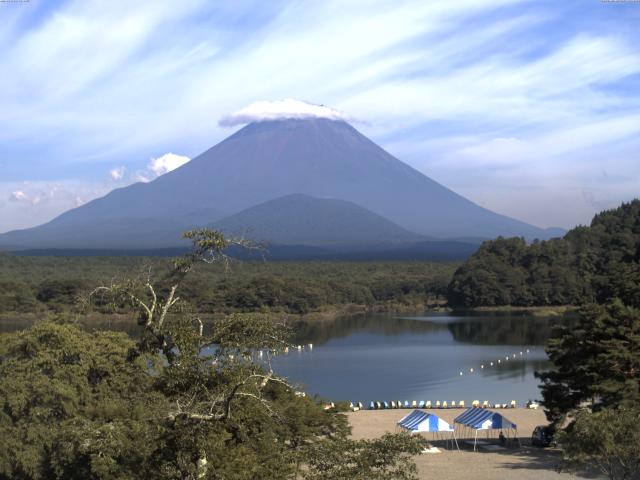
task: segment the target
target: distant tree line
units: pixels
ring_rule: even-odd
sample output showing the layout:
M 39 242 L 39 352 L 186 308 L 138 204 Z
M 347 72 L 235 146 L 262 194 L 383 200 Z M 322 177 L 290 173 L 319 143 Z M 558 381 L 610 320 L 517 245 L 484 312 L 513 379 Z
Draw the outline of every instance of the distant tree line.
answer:
M 202 313 L 264 312 L 305 313 L 348 304 L 410 306 L 427 304 L 445 298 L 448 284 L 458 264 L 427 262 L 273 262 L 249 261 L 232 264 L 233 275 L 225 271 L 220 266 L 212 265 L 197 271 L 184 281 L 182 298 L 188 301 L 192 308 Z M 0 312 L 16 312 L 20 313 L 49 311 L 60 312 L 72 308 L 80 297 L 98 283 L 144 275 L 165 273 L 170 267 L 171 261 L 162 258 L 108 257 L 28 257 L 0 255 Z
M 523 238 L 500 238 L 487 242 L 455 272 L 448 289 L 449 304 L 466 307 L 511 305 L 516 306 L 580 305 L 594 302 L 606 302 L 613 298 L 619 298 L 627 305 L 640 307 L 640 200 L 635 200 L 612 210 L 603 212 L 595 216 L 589 227 L 581 226 L 569 231 L 564 237 L 527 244 Z

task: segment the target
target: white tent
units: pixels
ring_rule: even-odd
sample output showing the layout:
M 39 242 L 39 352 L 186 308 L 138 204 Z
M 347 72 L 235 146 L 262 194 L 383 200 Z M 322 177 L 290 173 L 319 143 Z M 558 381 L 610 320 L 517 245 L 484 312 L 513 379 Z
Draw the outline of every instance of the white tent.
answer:
M 500 413 L 485 409 L 477 408 L 470 408 L 454 419 L 454 425 L 460 425 L 461 428 L 468 429 L 474 432 L 474 451 L 476 450 L 477 442 L 478 432 L 482 430 L 487 431 L 487 437 L 491 430 L 496 430 L 505 431 L 509 437 L 509 432 L 513 432 L 514 439 L 519 440 L 517 433 L 517 425 L 509 421 Z
M 449 433 L 451 434 L 447 440 L 451 441 L 452 438 L 455 443 L 457 448 L 459 449 L 455 435 L 455 431 L 453 427 L 445 421 L 438 417 L 437 415 L 418 410 L 414 410 L 397 422 L 399 426 L 413 433 L 425 432 L 426 433 L 433 433 L 437 439 L 440 439 L 440 433 Z

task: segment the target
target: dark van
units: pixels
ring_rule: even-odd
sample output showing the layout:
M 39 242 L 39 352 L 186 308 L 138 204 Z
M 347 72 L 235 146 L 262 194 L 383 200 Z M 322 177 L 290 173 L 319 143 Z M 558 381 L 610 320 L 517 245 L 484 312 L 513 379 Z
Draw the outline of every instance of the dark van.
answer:
M 541 426 L 536 427 L 533 432 L 531 439 L 532 445 L 542 447 L 546 447 L 550 446 L 553 442 L 554 431 L 552 427 L 548 426 Z

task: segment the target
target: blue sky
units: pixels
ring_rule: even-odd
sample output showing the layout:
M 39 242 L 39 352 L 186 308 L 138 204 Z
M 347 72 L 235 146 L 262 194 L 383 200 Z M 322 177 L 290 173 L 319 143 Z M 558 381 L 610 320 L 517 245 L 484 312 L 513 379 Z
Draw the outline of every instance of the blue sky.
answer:
M 640 3 L 586 0 L 542 1 L 508 0 L 327 1 L 317 2 L 254 1 L 214 2 L 202 0 L 121 2 L 32 0 L 24 3 L 0 3 L 0 232 L 39 224 L 70 208 L 137 180 L 150 180 L 204 151 L 239 127 L 219 127 L 219 119 L 256 101 L 293 98 L 334 107 L 356 120 L 355 126 L 391 153 L 436 180 L 488 208 L 541 226 L 569 227 L 588 222 L 594 213 L 640 195 Z

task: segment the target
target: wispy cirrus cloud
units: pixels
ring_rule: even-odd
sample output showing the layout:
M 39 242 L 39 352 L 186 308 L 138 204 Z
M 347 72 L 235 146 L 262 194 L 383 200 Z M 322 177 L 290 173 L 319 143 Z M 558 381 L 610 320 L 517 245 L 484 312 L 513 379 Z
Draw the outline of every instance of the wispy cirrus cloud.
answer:
M 556 223 L 566 226 L 586 220 L 595 208 L 580 192 L 596 192 L 599 199 L 614 201 L 633 192 L 627 177 L 637 174 L 639 143 L 636 128 L 640 107 L 640 35 L 634 27 L 640 19 L 640 7 L 576 0 L 562 1 L 495 0 L 491 2 L 435 0 L 327 2 L 250 1 L 215 3 L 196 0 L 128 4 L 126 9 L 114 3 L 72 0 L 52 6 L 34 1 L 15 10 L 0 27 L 0 62 L 5 73 L 0 79 L 0 157 L 5 181 L 37 181 L 98 184 L 113 164 L 134 173 L 112 179 L 121 184 L 158 175 L 147 163 L 161 151 L 179 151 L 191 158 L 229 134 L 217 123 L 236 124 L 275 113 L 264 108 L 242 109 L 253 102 L 292 98 L 323 104 L 367 123 L 358 127 L 398 157 L 459 192 L 493 209 L 545 226 Z M 27 222 L 23 215 L 5 210 L 15 224 Z M 600 174 L 604 165 L 612 181 L 602 182 Z

